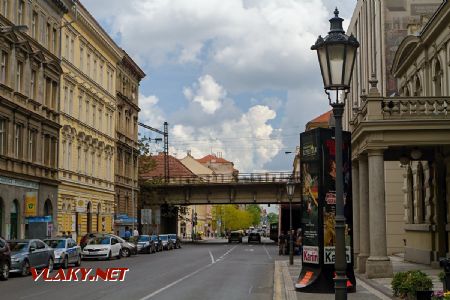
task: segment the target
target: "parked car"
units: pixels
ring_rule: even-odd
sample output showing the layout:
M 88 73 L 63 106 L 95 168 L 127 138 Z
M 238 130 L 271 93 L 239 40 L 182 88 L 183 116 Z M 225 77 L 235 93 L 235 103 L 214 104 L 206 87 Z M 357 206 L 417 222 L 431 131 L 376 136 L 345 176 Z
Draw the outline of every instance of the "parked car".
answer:
M 62 268 L 67 269 L 69 264 L 73 264 L 77 267 L 81 265 L 81 247 L 77 245 L 75 241 L 71 238 L 54 238 L 52 239 L 45 239 L 44 242 L 50 247 L 54 249 L 55 260 L 54 263 Z
M 130 241 L 127 241 L 120 237 L 113 235 L 110 236 L 117 238 L 121 244 L 121 253 L 122 257 L 129 257 L 132 255 L 137 255 L 138 251 L 137 249 L 137 245 Z
M 0 280 L 7 280 L 9 277 L 9 273 L 11 266 L 11 251 L 10 251 L 8 243 L 4 239 L 0 238 Z
M 147 254 L 156 252 L 156 247 L 155 243 L 151 238 L 149 235 L 140 235 L 137 240 L 137 249 L 139 253 L 147 253 Z
M 94 238 L 106 236 L 108 234 L 104 233 L 87 233 L 81 238 L 80 242 L 80 246 L 82 250 L 83 250 L 85 246 L 89 243 L 89 240 Z
M 174 250 L 175 249 L 181 248 L 181 241 L 179 237 L 175 234 L 168 234 L 170 240 L 171 239 L 172 241 L 174 246 Z
M 25 240 L 14 240 L 8 241 L 11 253 L 11 264 L 10 273 L 19 273 L 23 276 L 26 276 L 30 274 L 30 267 L 38 268 L 37 269 L 48 268 L 50 272 L 53 271 L 55 258 L 54 254 L 54 250 L 42 241 L 38 239 L 29 239 Z
M 155 244 L 155 247 L 157 252 L 162 251 L 163 251 L 163 245 L 161 240 L 157 235 L 153 235 L 152 234 L 151 239 Z
M 261 236 L 259 232 L 255 231 L 254 231 L 250 233 L 248 237 L 248 243 L 252 242 L 256 242 L 261 243 Z
M 174 247 L 174 245 L 172 241 L 167 234 L 162 234 L 164 235 L 159 235 L 159 238 L 162 242 L 162 246 L 164 250 L 172 250 Z
M 237 231 L 232 231 L 229 235 L 228 239 L 228 243 L 230 243 L 234 241 L 237 241 L 238 243 L 242 243 L 242 240 L 243 236 L 241 232 Z
M 121 259 L 121 249 L 122 249 L 120 241 L 116 237 L 105 235 L 106 236 L 95 237 L 89 239 L 87 244 L 82 251 L 82 259 L 91 258 L 101 258 L 110 259 L 115 256 L 117 259 Z

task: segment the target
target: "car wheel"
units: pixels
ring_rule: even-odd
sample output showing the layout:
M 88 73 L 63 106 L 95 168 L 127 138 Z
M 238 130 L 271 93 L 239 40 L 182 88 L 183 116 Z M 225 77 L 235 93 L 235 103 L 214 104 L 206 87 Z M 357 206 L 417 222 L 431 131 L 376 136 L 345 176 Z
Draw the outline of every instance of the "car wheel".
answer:
M 79 267 L 81 264 L 81 255 L 79 255 L 77 260 L 75 264 L 76 267 Z
M 25 260 L 22 265 L 22 269 L 21 274 L 23 276 L 28 276 L 30 271 L 30 266 L 28 261 L 26 260 Z
M 127 248 L 123 248 L 121 251 L 121 253 L 123 257 L 127 257 L 131 256 L 131 253 L 129 249 Z
M 69 260 L 68 256 L 65 256 L 64 259 L 62 266 L 63 269 L 67 269 L 69 264 Z
M 54 267 L 54 262 L 52 258 L 49 258 L 48 263 L 48 267 L 49 273 L 53 271 Z
M 3 281 L 8 279 L 9 275 L 9 266 L 7 262 L 5 262 L 1 265 L 0 272 L 0 280 L 2 280 Z

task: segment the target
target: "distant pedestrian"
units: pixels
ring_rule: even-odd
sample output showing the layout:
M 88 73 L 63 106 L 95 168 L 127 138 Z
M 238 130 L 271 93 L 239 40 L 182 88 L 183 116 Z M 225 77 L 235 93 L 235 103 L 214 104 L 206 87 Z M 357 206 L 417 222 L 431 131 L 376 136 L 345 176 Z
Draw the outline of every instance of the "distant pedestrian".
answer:
M 286 237 L 286 236 L 284 232 L 281 232 L 280 236 L 279 237 L 279 255 L 285 255 Z
M 124 238 L 126 239 L 126 240 L 130 238 L 131 236 L 131 232 L 129 228 L 128 227 L 127 225 L 125 228 Z
M 138 228 L 134 228 L 133 232 L 133 236 L 135 237 L 139 236 L 139 231 L 136 229 Z

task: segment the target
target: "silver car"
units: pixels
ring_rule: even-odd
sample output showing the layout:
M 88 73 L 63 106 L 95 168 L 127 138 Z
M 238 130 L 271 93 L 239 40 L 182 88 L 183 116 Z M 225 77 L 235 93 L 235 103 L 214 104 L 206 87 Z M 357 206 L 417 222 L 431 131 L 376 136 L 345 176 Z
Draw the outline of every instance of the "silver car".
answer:
M 11 251 L 11 264 L 10 273 L 18 273 L 22 275 L 22 276 L 26 276 L 30 274 L 30 269 L 31 267 L 39 269 L 48 268 L 50 272 L 53 271 L 54 263 L 54 250 L 42 241 L 38 239 L 31 239 L 27 240 L 14 240 L 8 241 L 9 246 Z
M 67 269 L 69 264 L 73 264 L 78 267 L 81 263 L 81 247 L 77 245 L 75 241 L 71 238 L 53 238 L 51 239 L 45 239 L 44 242 L 50 247 L 54 249 L 55 259 L 54 264 L 63 267 L 61 268 Z

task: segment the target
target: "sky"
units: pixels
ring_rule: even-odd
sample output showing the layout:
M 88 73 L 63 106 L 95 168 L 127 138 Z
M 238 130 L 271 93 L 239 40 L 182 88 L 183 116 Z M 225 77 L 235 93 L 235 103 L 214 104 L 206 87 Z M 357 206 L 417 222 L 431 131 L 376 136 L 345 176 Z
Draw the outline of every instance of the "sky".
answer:
M 140 85 L 140 121 L 150 126 L 161 129 L 166 120 L 169 124 L 169 152 L 180 159 L 189 151 L 196 159 L 212 153 L 233 162 L 240 172 L 291 171 L 295 150 L 307 122 L 330 109 L 323 87 L 317 56 L 310 48 L 319 35 L 325 35 L 329 30 L 329 19 L 337 5 L 346 28 L 357 0 L 127 0 L 80 0 L 83 4 L 117 43 L 136 61 L 146 74 Z M 142 129 L 140 135 L 158 139 L 157 134 Z M 162 151 L 162 143 L 154 143 L 151 150 L 155 153 Z

